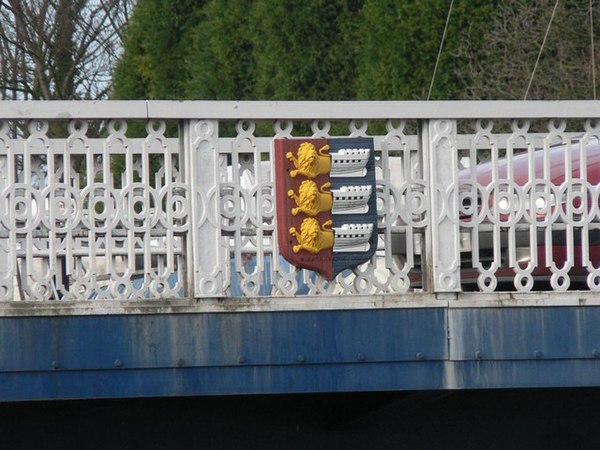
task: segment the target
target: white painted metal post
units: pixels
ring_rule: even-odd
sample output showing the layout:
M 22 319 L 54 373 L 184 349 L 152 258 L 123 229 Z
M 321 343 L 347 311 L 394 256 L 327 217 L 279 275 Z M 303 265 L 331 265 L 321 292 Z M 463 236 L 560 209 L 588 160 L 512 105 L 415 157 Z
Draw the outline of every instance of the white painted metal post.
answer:
M 224 283 L 225 268 L 224 263 L 225 259 L 221 239 L 220 227 L 218 125 L 218 120 L 190 120 L 184 127 L 184 142 L 187 147 L 186 155 L 189 162 L 185 164 L 186 170 L 186 182 L 190 185 L 192 199 L 190 203 L 191 207 L 192 227 L 191 232 L 192 264 L 188 273 L 193 274 L 193 280 L 187 285 L 194 286 L 193 292 L 195 297 L 223 297 L 225 288 Z
M 0 301 L 13 300 L 13 274 L 10 267 L 11 255 L 11 247 L 10 249 L 8 234 L 0 239 Z M 8 186 L 8 144 L 7 146 L 8 137 L 6 134 L 7 128 L 6 124 L 0 124 L 0 155 L 0 192 Z M 5 211 L 0 214 L 0 219 L 6 213 L 7 205 L 0 199 L 0 207 Z
M 457 122 L 453 120 L 431 120 L 427 124 L 428 145 L 424 156 L 428 169 L 431 212 L 430 219 L 430 233 L 428 237 L 431 244 L 429 265 L 431 286 L 434 292 L 456 292 L 461 290 L 460 275 L 460 235 L 458 211 L 458 185 Z

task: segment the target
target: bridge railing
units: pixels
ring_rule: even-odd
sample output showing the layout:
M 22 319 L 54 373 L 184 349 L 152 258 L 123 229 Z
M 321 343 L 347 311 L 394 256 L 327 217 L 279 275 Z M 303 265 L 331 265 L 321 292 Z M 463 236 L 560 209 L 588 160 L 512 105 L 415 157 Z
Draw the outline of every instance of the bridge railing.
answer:
M 600 103 L 594 102 L 186 102 L 135 101 L 131 102 L 0 102 L 0 300 L 80 300 L 209 297 L 434 293 L 473 291 L 600 290 Z M 375 152 L 378 227 L 377 249 L 371 260 L 328 281 L 314 272 L 296 268 L 281 257 L 277 241 L 273 140 L 294 137 L 373 137 Z

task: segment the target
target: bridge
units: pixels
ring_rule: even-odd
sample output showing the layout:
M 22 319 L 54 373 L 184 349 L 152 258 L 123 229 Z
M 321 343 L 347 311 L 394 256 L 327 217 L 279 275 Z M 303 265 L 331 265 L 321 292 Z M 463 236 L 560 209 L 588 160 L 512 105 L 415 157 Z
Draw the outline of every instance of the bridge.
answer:
M 0 401 L 248 394 L 480 389 L 487 388 L 591 387 L 600 385 L 600 105 L 594 101 L 535 102 L 331 102 L 101 101 L 44 102 L 2 101 L 0 111 Z M 283 256 L 277 226 L 284 213 L 277 208 L 276 141 L 314 139 L 371 138 L 374 156 L 376 226 L 370 259 L 331 278 L 294 266 Z

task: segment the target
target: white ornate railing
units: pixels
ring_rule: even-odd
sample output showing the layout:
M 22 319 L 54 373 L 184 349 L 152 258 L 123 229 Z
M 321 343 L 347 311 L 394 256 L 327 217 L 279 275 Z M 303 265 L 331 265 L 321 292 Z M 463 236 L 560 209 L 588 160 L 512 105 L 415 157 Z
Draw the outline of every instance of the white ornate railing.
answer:
M 387 294 L 424 292 L 568 290 L 600 290 L 600 102 L 175 102 L 0 102 L 0 300 L 77 300 L 191 297 L 286 296 L 301 294 Z M 277 241 L 272 142 L 277 137 L 373 137 L 375 146 L 378 226 L 378 249 L 372 260 L 329 281 L 309 271 L 297 269 L 280 257 Z

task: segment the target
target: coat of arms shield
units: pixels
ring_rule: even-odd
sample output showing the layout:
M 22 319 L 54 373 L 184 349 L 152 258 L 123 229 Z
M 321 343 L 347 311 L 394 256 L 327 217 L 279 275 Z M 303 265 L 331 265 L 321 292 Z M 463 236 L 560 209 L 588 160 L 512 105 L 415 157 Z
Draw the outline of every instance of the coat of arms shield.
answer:
M 373 138 L 292 138 L 286 139 L 275 139 L 274 144 L 278 243 L 283 257 L 295 266 L 315 271 L 330 280 L 345 269 L 350 269 L 370 259 L 377 248 L 377 221 Z

